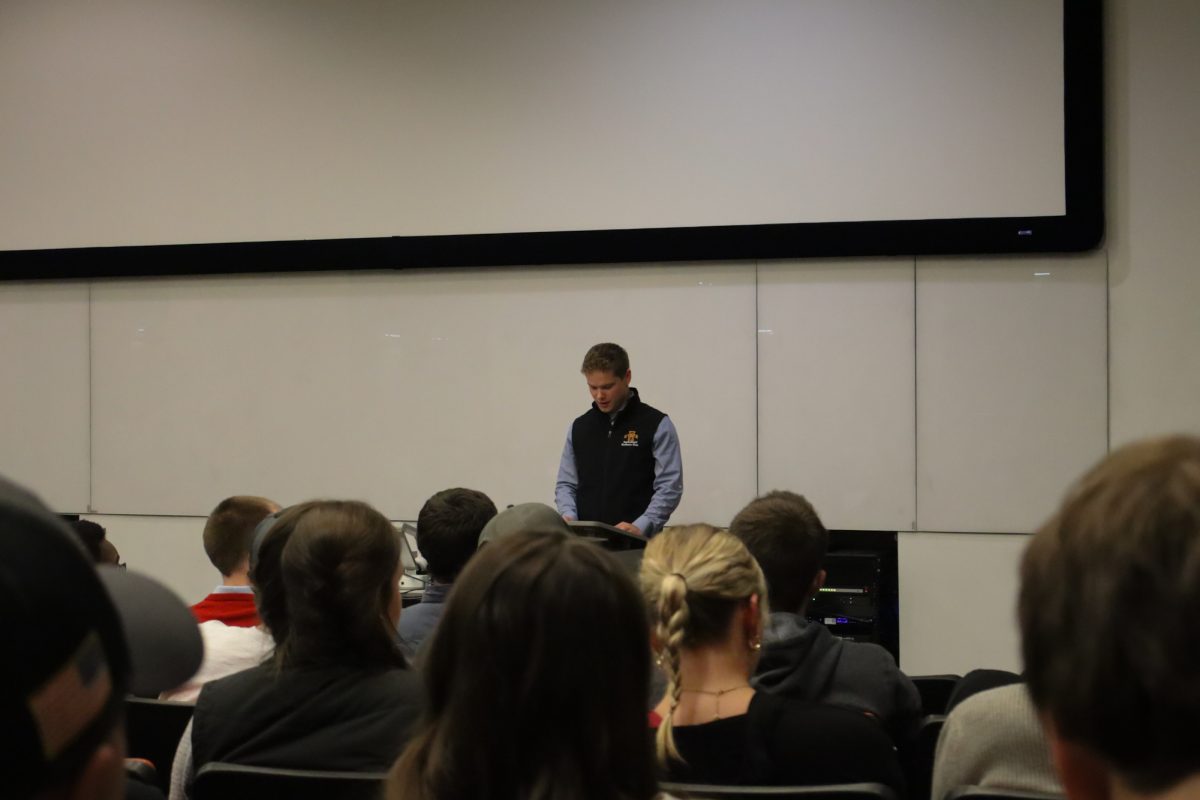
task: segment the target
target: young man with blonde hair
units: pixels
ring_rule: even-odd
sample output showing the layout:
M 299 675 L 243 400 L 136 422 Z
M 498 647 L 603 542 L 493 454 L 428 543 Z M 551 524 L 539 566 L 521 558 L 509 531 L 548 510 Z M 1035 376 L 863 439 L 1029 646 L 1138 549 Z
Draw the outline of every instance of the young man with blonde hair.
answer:
M 1022 562 L 1019 618 L 1028 689 L 1047 733 L 1053 759 L 1068 797 L 1074 800 L 1200 797 L 1200 653 L 1196 628 L 1200 615 L 1200 438 L 1180 436 L 1137 442 L 1118 449 L 1083 476 L 1031 541 Z
M 555 494 L 558 511 L 567 521 L 580 520 L 604 522 L 631 533 L 648 537 L 662 529 L 681 499 L 683 487 L 681 457 L 677 433 L 668 415 L 642 402 L 636 388 L 630 387 L 631 377 L 628 354 L 621 346 L 611 343 L 600 343 L 587 350 L 581 369 L 593 400 L 591 409 L 571 423 L 561 457 Z

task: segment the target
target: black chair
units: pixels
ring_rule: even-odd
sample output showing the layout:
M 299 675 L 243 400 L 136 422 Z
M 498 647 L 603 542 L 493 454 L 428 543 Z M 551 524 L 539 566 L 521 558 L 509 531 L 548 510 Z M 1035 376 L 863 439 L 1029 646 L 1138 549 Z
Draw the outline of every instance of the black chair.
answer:
M 195 775 L 191 796 L 192 800 L 379 800 L 383 795 L 386 773 L 337 772 L 259 767 L 213 762 L 204 765 Z
M 929 715 L 945 714 L 950 696 L 962 676 L 950 674 L 914 676 L 910 678 L 918 691 L 921 699 L 923 713 Z
M 899 755 L 908 785 L 909 797 L 924 800 L 929 797 L 932 787 L 932 779 L 937 742 L 946 719 L 946 715 L 927 715 L 922 720 L 915 734 L 899 749 Z
M 157 786 L 165 791 L 169 789 L 171 770 L 176 750 L 183 732 L 192 716 L 194 708 L 193 704 L 134 697 L 127 697 L 126 702 L 126 729 L 128 741 L 128 757 L 148 760 L 155 768 Z
M 795 800 L 896 800 L 896 796 L 892 789 L 882 784 L 870 783 L 806 786 L 727 786 L 664 782 L 659 784 L 662 792 L 680 798 L 695 798 L 699 800 L 738 800 L 758 798 L 773 798 L 780 800 L 791 798 Z
M 1000 789 L 970 785 L 954 787 L 945 797 L 944 800 L 1064 800 L 1065 795 L 1059 794 Z

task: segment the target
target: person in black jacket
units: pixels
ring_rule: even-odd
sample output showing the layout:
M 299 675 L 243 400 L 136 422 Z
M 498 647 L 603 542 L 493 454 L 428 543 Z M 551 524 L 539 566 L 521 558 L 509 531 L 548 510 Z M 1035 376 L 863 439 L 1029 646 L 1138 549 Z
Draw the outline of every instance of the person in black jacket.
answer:
M 581 367 L 594 403 L 589 411 L 574 420 L 569 429 L 560 462 L 555 494 L 558 511 L 567 520 L 599 521 L 648 538 L 661 529 L 679 503 L 683 489 L 681 456 L 676 429 L 667 414 L 642 402 L 636 389 L 630 386 L 631 374 L 627 352 L 614 343 L 602 343 L 589 348 Z
M 878 644 L 848 641 L 834 636 L 823 624 L 806 619 L 808 603 L 825 582 L 824 562 L 828 545 L 828 534 L 812 505 L 802 496 L 789 491 L 773 491 L 748 503 L 732 520 L 729 531 L 743 542 L 763 570 L 771 599 L 772 612 L 763 633 L 762 656 L 752 683 L 770 693 L 858 709 L 879 718 L 897 743 L 905 742 L 915 731 L 922 715 L 921 700 L 915 685 L 898 667 L 892 655 Z
M 252 569 L 260 613 L 277 646 L 267 663 L 206 684 L 200 694 L 190 728 L 184 733 L 173 767 L 171 798 L 187 797 L 195 774 L 208 762 L 225 762 L 255 766 L 365 772 L 386 770 L 402 749 L 424 704 L 420 682 L 403 657 L 395 632 L 401 606 L 398 584 L 402 573 L 399 534 L 381 513 L 362 502 L 312 501 L 285 509 L 260 541 Z

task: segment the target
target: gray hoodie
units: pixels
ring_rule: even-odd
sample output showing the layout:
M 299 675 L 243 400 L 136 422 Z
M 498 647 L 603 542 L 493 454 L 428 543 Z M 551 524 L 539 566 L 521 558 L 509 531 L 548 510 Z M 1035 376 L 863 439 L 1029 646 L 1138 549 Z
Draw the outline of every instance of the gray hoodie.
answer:
M 771 614 L 764 633 L 761 660 L 752 682 L 755 687 L 772 693 L 805 700 L 866 711 L 880 719 L 897 742 L 902 741 L 915 731 L 922 714 L 920 697 L 911 680 L 900 671 L 890 653 L 879 645 L 847 641 L 834 637 L 825 626 L 793 613 L 777 612 Z

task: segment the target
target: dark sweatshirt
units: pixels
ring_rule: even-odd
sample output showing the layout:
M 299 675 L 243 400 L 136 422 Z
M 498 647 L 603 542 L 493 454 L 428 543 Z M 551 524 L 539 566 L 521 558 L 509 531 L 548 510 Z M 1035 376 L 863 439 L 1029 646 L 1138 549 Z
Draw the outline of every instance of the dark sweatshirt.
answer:
M 810 622 L 798 614 L 773 612 L 764 633 L 761 659 L 752 683 L 755 687 L 774 694 L 869 712 L 880 719 L 896 742 L 904 741 L 915 731 L 922 715 L 920 697 L 911 680 L 901 672 L 889 652 L 876 644 L 851 642 L 834 637 L 823 624 Z

